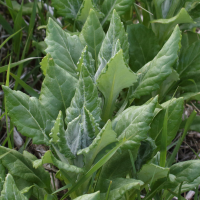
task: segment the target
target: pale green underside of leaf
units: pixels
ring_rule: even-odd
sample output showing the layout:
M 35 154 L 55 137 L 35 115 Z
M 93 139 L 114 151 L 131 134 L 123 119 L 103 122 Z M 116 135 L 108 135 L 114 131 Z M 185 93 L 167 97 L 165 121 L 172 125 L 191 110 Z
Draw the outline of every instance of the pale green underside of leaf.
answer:
M 88 45 L 88 49 L 92 54 L 93 58 L 97 61 L 98 54 L 102 44 L 105 34 L 97 16 L 93 10 L 90 10 L 89 15 L 85 23 L 79 36 L 80 39 L 83 45 L 84 46 Z
M 66 133 L 64 129 L 64 125 L 62 112 L 60 111 L 56 120 L 54 126 L 51 131 L 50 137 L 52 137 L 51 142 L 52 142 L 58 145 L 60 152 L 61 153 L 67 158 L 72 158 L 73 160 L 74 156 L 71 151 L 69 147 L 68 146 L 65 136 L 65 132 Z
M 74 95 L 78 80 L 67 72 L 67 71 L 60 67 L 50 58 L 49 61 L 49 67 L 48 67 L 46 75 L 42 85 L 40 96 L 39 98 L 41 103 L 44 107 L 50 116 L 55 120 L 58 115 L 59 110 L 61 110 L 64 115 L 66 110 L 70 105 L 71 101 Z
M 47 27 L 47 36 L 45 40 L 45 41 L 47 45 L 46 53 L 49 53 L 54 60 L 55 64 L 67 71 L 70 74 L 76 78 L 77 78 L 76 69 L 77 69 L 76 64 L 80 58 L 83 47 L 77 35 L 71 36 L 66 32 L 57 24 L 50 18 L 49 19 Z
M 123 57 L 123 51 L 121 50 L 117 53 L 116 53 L 114 57 L 110 59 L 110 60 L 107 64 L 107 65 L 102 71 L 100 75 L 97 80 L 97 85 L 99 89 L 103 94 L 105 99 L 105 102 L 103 112 L 109 112 L 109 109 L 115 105 L 115 102 L 119 94 L 122 89 L 127 88 L 133 85 L 133 83 L 137 81 L 137 77 L 134 72 L 131 71 L 126 64 Z
M 86 169 L 89 169 L 93 163 L 94 160 L 97 155 L 103 148 L 112 143 L 117 141 L 116 138 L 116 133 L 112 130 L 111 123 L 109 120 L 103 128 L 102 128 L 100 132 L 93 141 L 91 145 L 85 149 L 79 150 L 78 155 L 84 154 L 84 160 Z
M 3 188 L 2 192 L 1 193 L 0 200 L 28 200 L 18 189 L 16 185 L 12 176 L 13 175 L 7 174 Z
M 88 194 L 83 195 L 74 199 L 75 200 L 101 200 L 100 196 L 100 192 L 98 190 L 96 193 Z
M 157 103 L 158 97 L 155 97 L 149 104 L 141 106 L 133 106 L 127 109 L 114 119 L 112 123 L 113 129 L 117 134 L 119 139 L 123 138 L 124 137 L 129 138 L 135 142 L 139 142 L 146 138 L 147 137 L 147 133 L 150 128 L 150 124 L 153 118 L 154 111 Z
M 82 0 L 52 0 L 52 6 L 56 9 L 58 14 L 66 18 L 76 19 L 77 15 L 78 12 L 82 3 Z
M 144 25 L 140 24 L 134 24 L 127 26 L 127 30 L 129 43 L 130 45 L 129 49 L 130 57 L 130 67 L 133 71 L 137 71 L 141 68 L 147 63 L 152 60 L 156 56 L 160 49 L 161 48 L 159 44 L 158 45 L 158 40 L 154 34 L 153 31 L 145 27 Z
M 89 73 L 87 69 L 84 64 L 82 64 L 80 78 L 79 76 L 79 80 L 75 94 L 71 102 L 71 103 L 70 107 L 66 110 L 66 122 L 67 124 L 76 118 L 77 118 L 80 114 L 82 119 L 84 116 L 84 107 L 91 113 L 97 123 L 101 122 L 100 121 L 101 107 L 101 100 L 98 96 L 98 91 L 96 86 L 91 78 Z M 83 120 L 84 119 L 80 120 L 83 121 Z
M 86 46 L 83 50 L 80 58 L 77 64 L 77 70 L 79 73 L 79 77 L 81 72 L 82 66 L 82 65 L 86 67 L 88 72 L 89 72 L 90 76 L 92 79 L 93 80 L 94 80 L 95 66 L 95 61 L 92 57 L 91 53 L 88 50 L 88 46 Z
M 160 147 L 161 141 L 161 134 L 163 129 L 163 125 L 165 113 L 168 108 L 168 120 L 167 125 L 168 123 L 167 130 L 167 145 L 169 145 L 172 141 L 176 135 L 179 128 L 180 124 L 182 120 L 182 116 L 184 108 L 184 100 L 183 98 L 179 98 L 177 99 L 173 99 L 161 105 L 163 108 L 163 110 L 158 113 L 154 118 L 152 123 L 151 124 L 151 128 L 149 132 L 149 136 L 153 138 L 155 141 L 157 146 Z
M 8 169 L 10 174 L 12 174 L 12 175 L 23 179 L 33 184 L 37 184 L 38 186 L 42 188 L 46 188 L 48 191 L 50 188 L 50 178 L 49 173 L 42 167 L 37 168 L 39 169 L 34 169 L 32 164 L 32 160 L 23 155 L 15 150 L 8 149 L 4 147 L 0 147 L 0 155 L 5 154 L 3 153 L 10 152 L 6 156 L 1 159 L 4 166 Z
M 178 56 L 177 54 L 180 48 L 181 33 L 179 28 L 177 25 L 171 36 L 157 55 L 152 61 L 148 63 L 137 72 L 138 78 L 138 83 L 131 87 L 130 92 L 130 98 L 139 98 L 144 95 L 147 95 L 154 91 L 154 90 L 159 89 L 160 85 L 172 72 L 172 68 L 173 64 L 177 61 Z
M 102 70 L 106 65 L 109 60 L 119 51 L 119 48 L 116 52 L 116 47 L 118 44 L 117 40 L 118 41 L 119 39 L 119 42 L 123 51 L 124 58 L 126 63 L 128 64 L 129 62 L 129 49 L 128 36 L 126 32 L 119 16 L 116 11 L 113 11 L 111 22 L 107 33 L 104 40 L 103 41 L 98 57 L 98 69 L 95 76 L 95 79 L 97 79 L 100 74 Z
M 147 164 L 143 165 L 143 166 L 141 170 L 137 175 L 138 179 L 142 181 L 146 184 L 150 183 L 151 181 L 153 182 L 161 178 L 167 177 L 168 171 L 169 173 L 169 168 L 163 168 L 159 166 L 152 164 Z
M 18 131 L 24 135 L 32 138 L 33 139 L 33 143 L 38 144 L 47 144 L 48 146 L 49 139 L 50 138 L 46 135 L 45 130 L 47 124 L 47 120 L 52 120 L 52 118 L 47 114 L 42 106 L 39 101 L 39 100 L 33 97 L 29 97 L 29 96 L 19 91 L 14 91 L 3 85 L 3 89 L 5 94 L 7 105 L 8 113 L 13 123 L 18 129 Z
M 105 15 L 105 17 L 102 21 L 102 26 L 106 21 L 110 21 L 114 8 L 120 16 L 124 14 L 125 14 L 125 12 L 129 9 L 133 2 L 132 0 L 104 0 L 103 4 L 102 5 L 102 11 Z
M 94 0 L 84 0 L 80 8 L 79 12 L 77 16 L 77 20 L 80 21 L 84 23 L 86 20 L 91 9 L 95 11 L 93 12 L 95 12 L 97 17 L 99 18 L 103 18 L 104 16 L 104 15 L 96 6 L 93 1 Z

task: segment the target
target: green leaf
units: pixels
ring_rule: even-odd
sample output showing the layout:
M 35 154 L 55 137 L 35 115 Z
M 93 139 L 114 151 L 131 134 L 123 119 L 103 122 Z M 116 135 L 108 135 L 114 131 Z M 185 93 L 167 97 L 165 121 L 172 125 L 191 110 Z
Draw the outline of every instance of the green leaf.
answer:
M 18 129 L 18 131 L 24 135 L 32 138 L 33 139 L 33 143 L 38 144 L 47 144 L 47 146 L 49 142 L 49 138 L 45 131 L 48 121 L 46 120 L 51 119 L 47 114 L 42 106 L 38 100 L 34 97 L 30 97 L 27 95 L 19 91 L 14 91 L 5 86 L 2 86 L 5 94 L 7 103 L 8 115 L 10 116 L 13 123 Z
M 0 161 L 0 194 L 1 196 L 1 192 L 3 188 L 3 184 L 6 176 L 6 169 L 3 165 L 1 159 Z
M 80 75 L 82 66 L 84 65 L 87 69 L 88 73 L 89 71 L 90 76 L 92 79 L 93 81 L 94 77 L 95 67 L 95 63 L 94 59 L 93 59 L 91 54 L 88 50 L 88 46 L 86 46 L 83 50 L 80 58 L 78 63 L 77 64 L 77 70 L 79 73 L 79 77 Z
M 108 200 L 121 200 L 127 192 L 130 192 L 134 190 L 134 189 L 139 190 L 140 190 L 140 188 L 144 183 L 142 181 L 128 178 L 129 179 L 122 178 L 118 178 L 113 180 L 112 181 L 111 187 L 109 195 Z M 104 199 L 105 194 L 103 194 L 102 193 L 101 198 Z M 107 190 L 101 190 L 101 192 L 105 192 Z M 105 189 L 109 188 L 108 187 L 107 188 L 105 184 Z
M 119 51 L 118 46 L 119 48 L 119 43 L 121 44 L 121 48 L 122 48 L 125 61 L 128 65 L 129 59 L 129 49 L 128 36 L 121 21 L 119 16 L 115 10 L 114 9 L 112 16 L 110 25 L 107 33 L 104 40 L 103 41 L 98 57 L 98 64 L 99 66 L 95 76 L 95 79 L 97 79 L 100 74 L 102 70 L 106 65 L 109 60 Z
M 154 140 L 155 140 L 157 146 L 160 148 L 161 142 L 161 134 L 163 129 L 163 125 L 165 113 L 168 108 L 167 132 L 167 145 L 169 145 L 175 137 L 179 129 L 180 124 L 182 120 L 182 116 L 184 108 L 184 99 L 182 98 L 174 99 L 176 98 L 173 99 L 168 101 L 161 105 L 163 108 L 163 110 L 158 113 L 154 118 L 152 123 L 151 124 L 151 128 L 149 132 L 149 136 Z
M 51 152 L 52 151 L 47 151 L 42 158 L 43 159 L 37 160 L 36 159 L 33 163 L 33 166 L 36 168 L 42 167 L 42 165 L 47 163 L 52 164 L 58 168 L 61 172 L 61 174 L 67 178 L 69 182 L 73 183 L 77 180 L 77 176 L 82 174 L 84 172 L 83 169 L 77 167 L 60 161 L 55 158 Z
M 101 21 L 102 25 L 107 21 L 110 20 L 113 12 L 113 10 L 117 10 L 116 11 L 120 16 L 126 13 L 126 12 L 130 7 L 133 3 L 133 1 L 131 0 L 104 0 L 104 1 L 101 7 L 102 8 L 102 12 L 106 15 L 105 16 L 102 22 Z
M 46 53 L 49 53 L 53 59 L 56 65 L 57 65 L 64 70 L 65 70 L 71 75 L 77 78 L 76 70 L 77 68 L 76 64 L 80 58 L 83 47 L 77 35 L 71 36 L 66 32 L 56 23 L 50 18 L 49 19 L 47 27 L 47 36 L 45 40 L 45 41 L 47 45 Z M 75 3 L 76 0 L 74 0 Z
M 64 125 L 62 112 L 60 111 L 56 120 L 54 126 L 51 131 L 50 136 L 51 137 L 52 137 L 51 143 L 52 142 L 58 145 L 60 152 L 61 153 L 67 158 L 74 158 L 74 156 L 70 150 L 70 148 L 69 148 L 66 140 L 65 135 Z
M 159 88 L 161 83 L 172 73 L 172 67 L 173 65 L 176 61 L 178 57 L 177 53 L 179 52 L 180 46 L 181 34 L 178 26 L 177 25 L 171 36 L 157 55 L 152 61 L 148 63 L 137 72 L 138 78 L 138 83 L 131 87 L 130 92 L 130 98 L 139 98 L 144 95 L 147 95 Z
M 40 96 L 40 100 L 41 104 L 45 107 L 46 111 L 54 120 L 58 115 L 59 110 L 61 110 L 64 115 L 66 110 L 70 105 L 70 104 L 75 92 L 77 81 L 77 79 L 66 71 L 66 70 L 57 65 L 54 59 L 50 58 L 48 62 L 48 66 L 45 78 L 42 85 Z
M 176 71 L 179 73 L 181 79 L 186 79 L 184 78 L 189 77 L 197 73 L 198 72 L 199 74 L 200 69 L 199 65 L 200 59 L 200 40 L 193 43 L 187 48 L 183 48 L 181 49 L 181 53 L 179 58 L 179 62 L 178 65 L 175 66 Z
M 52 6 L 57 10 L 57 14 L 58 14 L 68 19 L 76 19 L 77 15 L 78 12 L 82 3 L 82 1 L 80 0 L 52 0 Z
M 130 172 L 132 168 L 129 151 L 127 150 L 131 150 L 132 156 L 133 154 L 133 159 L 136 160 L 138 151 L 140 144 L 132 141 L 127 141 L 112 157 L 108 162 L 103 165 L 98 181 L 97 189 L 102 190 L 100 191 L 106 192 L 109 184 L 111 180 L 113 180 L 117 178 L 126 177 L 126 175 Z
M 9 173 L 6 177 L 2 193 L 1 192 L 1 196 L 0 199 L 3 200 L 28 200 L 18 189 L 14 181 L 13 177 L 12 177 Z
M 142 181 L 146 184 L 150 184 L 148 183 L 153 182 L 161 178 L 167 177 L 169 170 L 169 168 L 165 168 L 155 165 L 151 163 L 152 164 L 145 164 L 137 175 L 138 179 Z
M 11 152 L 1 159 L 4 166 L 8 169 L 10 174 L 12 174 L 12 175 L 23 179 L 33 184 L 37 184 L 40 187 L 45 189 L 50 192 L 51 192 L 50 185 L 50 177 L 48 172 L 46 172 L 42 166 L 37 169 L 34 169 L 32 164 L 32 160 L 31 160 L 24 156 L 20 153 L 15 150 L 12 150 L 4 147 L 0 147 L 0 155 L 1 155 L 9 151 Z
M 130 45 L 129 49 L 130 57 L 130 66 L 133 71 L 137 71 L 141 68 L 147 63 L 152 60 L 156 56 L 160 49 L 160 44 L 159 46 L 158 41 L 152 30 L 146 28 L 144 25 L 140 24 L 133 24 L 128 26 L 127 25 L 128 40 Z
M 46 72 L 48 67 L 49 67 L 49 62 L 48 62 L 50 57 L 48 53 L 42 60 L 40 63 L 42 71 L 43 71 L 43 75 L 46 76 Z
M 137 171 L 139 171 L 143 165 L 149 162 L 149 160 L 151 160 L 154 155 L 155 151 L 155 149 L 158 147 L 155 145 L 155 141 L 153 140 L 149 137 L 148 136 L 145 140 L 141 141 L 141 145 L 138 152 L 137 159 L 135 162 L 135 166 Z
M 112 130 L 111 123 L 109 120 L 104 127 L 105 128 L 102 128 L 100 132 L 93 141 L 91 145 L 88 147 L 84 149 L 79 150 L 78 155 L 84 155 L 85 168 L 88 169 L 92 166 L 94 160 L 98 153 L 108 145 L 117 141 L 116 138 L 116 133 Z
M 84 0 L 80 8 L 79 12 L 77 16 L 77 20 L 83 22 L 81 23 L 85 23 L 85 22 L 87 18 L 89 14 L 90 16 L 89 12 L 91 12 L 91 10 L 95 10 L 93 12 L 95 13 L 97 18 L 103 18 L 104 16 L 104 15 L 97 7 L 94 3 L 93 0 Z
M 200 176 L 200 171 L 198 167 L 200 163 L 200 160 L 192 160 L 188 161 L 182 162 L 177 163 L 172 166 L 171 166 L 170 170 L 170 174 L 174 175 L 175 176 L 175 180 L 173 180 L 177 183 L 181 183 L 185 181 L 189 183 L 194 181 L 194 180 Z
M 98 54 L 105 36 L 105 34 L 97 16 L 94 10 L 90 10 L 89 15 L 85 23 L 79 36 L 79 37 L 81 41 L 84 46 L 88 45 L 88 49 L 91 53 L 94 59 L 97 61 Z
M 135 82 L 137 78 L 135 74 L 129 69 L 124 60 L 123 56 L 123 52 L 121 49 L 108 63 L 106 67 L 103 70 L 97 80 L 97 84 L 99 89 L 103 94 L 105 98 L 105 103 L 104 105 L 102 118 L 105 122 L 109 119 L 111 119 L 113 110 L 115 105 L 115 102 L 121 90 L 130 86 Z
M 133 106 L 127 109 L 114 119 L 112 123 L 113 129 L 117 134 L 119 139 L 123 138 L 124 137 L 128 138 L 132 135 L 131 139 L 135 142 L 140 142 L 145 139 L 150 128 L 150 124 L 153 118 L 153 114 L 157 103 L 158 97 L 155 97 L 150 103 L 142 106 Z
M 163 43 L 164 42 L 168 39 L 175 26 L 178 24 L 187 23 L 194 23 L 193 19 L 192 19 L 188 13 L 185 8 L 182 8 L 179 13 L 175 16 L 171 18 L 167 19 L 159 19 L 151 21 L 151 23 L 155 23 L 157 30 L 156 36 L 158 37 L 159 41 Z
M 81 115 L 81 122 L 83 122 L 84 116 L 85 118 L 84 111 L 84 107 L 91 113 L 94 118 L 96 123 L 100 123 L 101 105 L 101 100 L 98 96 L 98 91 L 96 86 L 91 78 L 89 73 L 86 67 L 83 62 L 81 69 L 81 73 L 79 79 L 79 80 L 75 94 L 71 102 L 71 103 L 70 107 L 66 110 L 66 124 L 67 124 L 76 118 L 80 115 Z
M 98 190 L 97 192 L 90 194 L 86 194 L 76 198 L 73 200 L 101 200 L 100 196 L 100 192 Z

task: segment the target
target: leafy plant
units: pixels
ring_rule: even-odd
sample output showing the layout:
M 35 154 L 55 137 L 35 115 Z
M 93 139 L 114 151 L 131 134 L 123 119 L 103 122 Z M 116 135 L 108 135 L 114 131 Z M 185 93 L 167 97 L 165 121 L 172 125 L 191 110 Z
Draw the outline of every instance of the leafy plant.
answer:
M 50 17 L 47 27 L 47 36 L 45 40 L 47 45 L 46 54 L 41 63 L 41 67 L 45 78 L 43 82 L 39 98 L 31 97 L 19 91 L 14 91 L 3 85 L 8 113 L 20 133 L 31 138 L 34 144 L 45 144 L 50 148 L 40 160 L 25 151 L 23 154 L 0 146 L 1 155 L 7 153 L 1 160 L 0 165 L 3 169 L 0 178 L 5 180 L 1 197 L 11 199 L 7 187 L 9 183 L 20 198 L 57 199 L 56 193 L 50 185 L 50 178 L 43 168 L 43 164 L 49 163 L 59 168 L 55 176 L 61 180 L 64 186 L 61 190 L 68 189 L 68 192 L 60 199 L 65 199 L 68 195 L 73 199 L 113 200 L 122 199 L 140 199 L 140 194 L 144 194 L 146 200 L 154 197 L 158 199 L 170 199 L 198 186 L 200 173 L 198 167 L 200 160 L 187 161 L 173 164 L 175 152 L 170 158 L 170 162 L 166 162 L 167 152 L 167 147 L 175 137 L 179 129 L 182 119 L 184 100 L 197 99 L 199 93 L 188 94 L 186 89 L 181 88 L 173 97 L 178 85 L 183 85 L 185 80 L 189 80 L 198 73 L 198 50 L 199 41 L 189 44 L 187 34 L 181 41 L 182 33 L 177 23 L 194 23 L 185 9 L 179 9 L 180 5 L 174 4 L 169 7 L 165 0 L 159 4 L 155 1 L 141 2 L 150 9 L 154 8 L 157 18 L 161 17 L 166 19 L 151 21 L 152 30 L 144 26 L 149 26 L 144 17 L 144 24 L 128 24 L 129 19 L 123 24 L 119 15 L 124 19 L 133 2 L 124 0 L 118 1 L 67 1 L 52 1 L 59 14 L 74 22 L 74 27 L 80 30 L 79 34 L 66 32 Z M 196 114 L 195 111 L 186 123 L 185 130 L 190 126 Z M 10 172 L 5 179 L 5 172 L 6 168 Z M 109 20 L 110 22 L 108 30 L 104 32 Z M 16 183 L 19 179 L 22 184 L 19 187 Z M 177 12 L 177 16 L 171 17 Z M 189 177 L 187 172 L 191 172 Z

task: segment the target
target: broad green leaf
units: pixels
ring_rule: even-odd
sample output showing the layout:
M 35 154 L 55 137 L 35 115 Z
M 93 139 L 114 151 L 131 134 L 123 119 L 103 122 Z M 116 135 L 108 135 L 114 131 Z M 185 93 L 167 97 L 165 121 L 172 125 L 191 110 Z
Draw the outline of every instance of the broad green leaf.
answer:
M 76 198 L 73 200 L 101 200 L 100 196 L 100 192 L 98 190 L 97 192 L 90 194 L 86 194 Z
M 185 101 L 190 102 L 188 101 L 195 100 L 196 100 L 200 101 L 200 92 L 195 92 L 197 93 L 191 92 L 187 92 L 189 93 L 185 93 L 180 96 L 183 97 Z
M 13 177 L 12 177 L 9 173 L 6 177 L 2 193 L 1 194 L 0 200 L 28 200 L 18 189 L 14 181 Z
M 107 120 L 112 118 L 112 114 L 115 104 L 115 102 L 119 94 L 122 89 L 130 87 L 137 79 L 136 75 L 129 69 L 124 60 L 123 56 L 123 52 L 121 49 L 108 63 L 107 65 L 102 71 L 100 75 L 97 80 L 97 85 L 100 91 L 103 93 L 105 100 L 103 111 L 102 119 L 106 122 Z
M 104 40 L 103 41 L 98 57 L 98 69 L 96 73 L 95 78 L 96 79 L 98 78 L 102 70 L 106 65 L 109 60 L 119 51 L 119 44 L 121 45 L 121 49 L 123 50 L 124 59 L 127 64 L 129 63 L 129 49 L 128 36 L 126 32 L 119 16 L 115 10 L 114 9 L 112 16 L 110 25 L 107 33 Z
M 197 117 L 196 115 L 193 121 L 191 127 L 190 125 L 190 130 L 191 130 L 195 131 L 200 132 L 200 126 L 199 122 L 200 120 L 200 116 L 197 115 Z
M 102 26 L 107 20 L 108 22 L 111 18 L 113 11 L 113 10 L 117 10 L 116 11 L 120 16 L 126 13 L 127 10 L 129 9 L 133 2 L 132 0 L 104 0 L 104 1 L 101 7 L 102 8 L 102 12 L 106 15 L 105 16 L 101 23 L 102 23 Z
M 130 45 L 129 49 L 130 57 L 130 66 L 133 71 L 137 71 L 141 68 L 147 63 L 152 60 L 156 56 L 160 49 L 161 48 L 156 37 L 152 31 L 152 30 L 146 28 L 144 25 L 140 24 L 133 24 L 128 26 L 127 25 L 128 40 Z
M 20 153 L 15 150 L 8 149 L 4 147 L 0 147 L 0 155 L 1 155 L 9 151 L 11 152 L 1 159 L 4 166 L 8 169 L 10 174 L 12 174 L 12 175 L 23 179 L 33 184 L 37 184 L 40 187 L 45 189 L 50 192 L 51 192 L 50 185 L 50 178 L 49 174 L 42 166 L 37 169 L 34 169 L 32 164 L 32 160 L 31 160 L 24 156 Z
M 177 99 L 173 99 L 168 101 L 161 105 L 163 108 L 163 110 L 158 113 L 154 118 L 151 124 L 151 128 L 149 132 L 149 136 L 154 140 L 155 140 L 157 146 L 160 148 L 162 137 L 161 139 L 161 134 L 163 129 L 163 125 L 165 113 L 167 109 L 168 109 L 167 136 L 167 145 L 169 145 L 175 137 L 179 128 L 180 124 L 182 120 L 182 116 L 184 108 L 184 100 L 183 98 L 179 98 Z
M 65 114 L 66 109 L 70 106 L 71 100 L 73 97 L 75 92 L 77 81 L 78 80 L 64 69 L 57 65 L 54 59 L 50 58 L 48 62 L 48 66 L 45 78 L 42 85 L 40 96 L 40 101 L 50 116 L 55 120 L 58 115 L 59 110 L 60 110 Z
M 182 8 L 179 13 L 175 16 L 171 18 L 167 19 L 159 19 L 151 21 L 151 23 L 156 23 L 156 27 L 157 31 L 156 35 L 161 43 L 164 43 L 169 37 L 174 28 L 177 24 L 186 23 L 194 23 L 193 19 L 192 19 L 188 13 L 185 8 Z
M 133 106 L 127 109 L 114 119 L 112 123 L 113 129 L 117 134 L 119 139 L 123 138 L 124 137 L 129 138 L 131 135 L 131 139 L 135 142 L 140 142 L 145 139 L 150 128 L 150 124 L 153 118 L 154 111 L 157 103 L 158 97 L 155 97 L 151 102 L 145 105 L 141 106 Z
M 98 96 L 98 92 L 97 88 L 92 79 L 84 63 L 83 62 L 81 69 L 81 73 L 79 79 L 79 80 L 75 94 L 71 102 L 71 103 L 70 107 L 66 110 L 66 124 L 67 124 L 76 118 L 80 115 L 81 115 L 81 120 L 83 123 L 83 118 L 85 117 L 84 112 L 84 107 L 91 113 L 97 123 L 101 122 L 100 121 L 101 107 L 101 100 Z
M 33 166 L 36 168 L 38 168 L 44 164 L 47 163 L 52 164 L 57 167 L 57 168 L 61 170 L 61 174 L 67 178 L 69 182 L 70 182 L 74 183 L 77 179 L 77 176 L 82 174 L 84 172 L 83 169 L 77 167 L 60 161 L 55 158 L 51 152 L 52 151 L 47 151 L 42 158 L 43 159 L 37 160 L 36 159 L 33 163 Z
M 43 71 L 43 75 L 46 76 L 46 72 L 49 65 L 49 61 L 48 63 L 49 59 L 49 57 L 50 57 L 48 53 L 42 60 L 40 63 L 42 71 Z
M 179 62 L 178 65 L 175 66 L 176 71 L 177 71 L 182 79 L 184 79 L 187 77 L 189 77 L 198 72 L 199 74 L 200 68 L 199 64 L 200 62 L 200 40 L 193 43 L 187 48 L 183 48 L 181 49 L 181 53 L 179 58 Z
M 101 48 L 102 43 L 105 36 L 105 34 L 97 16 L 93 10 L 90 10 L 89 15 L 85 23 L 79 36 L 79 37 L 81 41 L 84 46 L 88 45 L 88 49 L 92 54 L 93 58 L 97 61 L 100 48 Z M 95 72 L 95 69 L 94 70 Z
M 77 15 L 78 12 L 81 6 L 82 2 L 81 0 L 52 0 L 52 5 L 56 10 L 58 14 L 68 19 L 76 19 Z
M 108 200 L 121 200 L 127 192 L 129 192 L 133 190 L 133 189 L 140 190 L 140 188 L 144 183 L 142 181 L 128 178 L 129 179 L 122 178 L 118 178 L 113 180 L 112 181 L 112 182 L 109 195 Z M 108 185 L 105 185 L 104 189 L 100 191 L 102 192 L 106 192 L 108 187 L 105 187 Z M 103 199 L 105 199 L 106 194 L 102 194 L 101 197 Z
M 61 153 L 67 158 L 74 158 L 74 156 L 70 150 L 70 148 L 69 148 L 65 137 L 65 133 L 66 133 L 64 129 L 64 125 L 62 112 L 60 111 L 56 120 L 54 126 L 51 131 L 50 136 L 51 137 L 52 137 L 51 143 L 52 142 L 58 145 L 60 152 Z
M 86 46 L 83 50 L 80 58 L 77 64 L 77 70 L 79 73 L 79 77 L 80 75 L 82 66 L 85 66 L 86 67 L 88 72 L 89 72 L 90 76 L 92 79 L 93 81 L 94 77 L 95 67 L 95 63 L 94 59 L 93 59 L 91 54 L 88 50 L 88 46 Z
M 104 16 L 104 15 L 97 7 L 94 3 L 93 0 L 83 0 L 83 2 L 80 8 L 77 18 L 77 20 L 83 22 L 81 23 L 85 23 L 86 20 L 88 16 L 90 11 L 93 10 L 95 10 L 92 12 L 95 12 L 98 19 L 99 18 L 103 18 Z
M 138 78 L 138 83 L 134 85 L 134 86 L 130 88 L 130 98 L 139 98 L 144 95 L 147 95 L 159 88 L 161 83 L 172 73 L 172 67 L 178 58 L 177 54 L 180 48 L 180 44 L 181 36 L 180 30 L 178 26 L 177 25 L 171 36 L 157 55 L 153 60 L 148 63 L 137 72 Z
M 6 176 L 6 169 L 3 165 L 1 159 L 0 162 L 0 195 L 3 188 L 3 184 Z
M 155 149 L 158 147 L 155 145 L 155 141 L 153 140 L 149 137 L 148 136 L 145 140 L 141 141 L 141 145 L 138 152 L 137 159 L 135 162 L 135 166 L 137 171 L 139 171 L 143 165 L 144 164 L 148 163 L 149 159 L 150 161 L 154 155 L 155 151 Z
M 169 168 L 163 168 L 159 166 L 155 165 L 151 163 L 152 164 L 145 164 L 137 175 L 138 179 L 142 181 L 146 184 L 150 184 L 149 183 L 157 180 L 161 178 L 167 177 L 169 170 Z
M 185 181 L 189 183 L 192 182 L 200 176 L 200 172 L 199 168 L 200 160 L 189 160 L 191 161 L 180 162 L 173 165 L 170 169 L 170 174 L 174 175 L 175 176 L 175 180 L 173 180 L 177 183 L 181 183 Z
M 108 145 L 117 141 L 116 138 L 116 133 L 112 130 L 111 123 L 109 120 L 104 127 L 105 128 L 102 128 L 100 132 L 93 141 L 91 145 L 85 149 L 79 150 L 78 155 L 84 155 L 85 168 L 88 169 L 91 167 L 95 158 L 100 151 Z
M 77 78 L 76 70 L 77 68 L 76 64 L 80 58 L 83 47 L 77 35 L 71 36 L 66 32 L 57 24 L 50 18 L 49 19 L 47 27 L 47 36 L 45 40 L 45 41 L 47 45 L 46 53 L 49 53 L 54 60 L 55 64 L 57 65 L 64 70 L 65 70 L 71 75 Z
M 13 123 L 18 129 L 18 131 L 24 135 L 32 138 L 33 139 L 33 143 L 38 144 L 47 144 L 48 146 L 49 140 L 49 136 L 45 133 L 45 129 L 47 125 L 47 120 L 52 118 L 45 112 L 45 110 L 44 109 L 38 100 L 34 97 L 30 97 L 27 95 L 19 91 L 14 91 L 5 86 L 2 86 L 5 94 L 7 103 L 8 115 L 10 116 Z

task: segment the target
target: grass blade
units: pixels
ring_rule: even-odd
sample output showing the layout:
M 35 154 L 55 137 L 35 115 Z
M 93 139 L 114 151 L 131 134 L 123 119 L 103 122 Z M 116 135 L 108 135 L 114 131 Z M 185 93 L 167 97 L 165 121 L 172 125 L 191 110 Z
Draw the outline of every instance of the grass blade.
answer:
M 4 17 L 0 14 L 0 23 L 2 26 L 7 32 L 7 33 L 12 34 L 13 34 L 13 30 L 9 23 L 8 23 Z
M 20 9 L 14 21 L 14 30 L 15 32 L 21 29 L 23 19 L 22 17 L 22 13 L 23 1 L 22 1 Z M 13 38 L 13 43 L 14 51 L 17 55 L 17 56 L 19 59 L 20 47 L 22 35 L 22 33 L 17 35 Z
M 27 58 L 23 60 L 21 60 L 17 62 L 15 62 L 11 64 L 10 65 L 10 68 L 13 68 L 21 64 L 22 63 L 35 59 L 39 58 L 37 57 L 29 57 L 31 58 Z M 8 70 L 8 67 L 9 65 L 5 65 L 5 66 L 0 67 L 0 73 L 4 72 Z
M 0 45 L 0 50 L 4 45 L 5 44 L 13 37 L 20 32 L 23 28 L 19 30 L 10 36 Z
M 112 183 L 112 181 L 110 181 L 110 182 L 106 196 L 106 199 L 104 200 L 109 200 L 109 196 L 110 190 Z
M 173 151 L 172 155 L 171 155 L 169 160 L 168 161 L 167 166 L 170 167 L 172 165 L 176 155 L 177 154 L 180 147 L 184 139 L 185 138 L 188 131 L 191 125 L 193 120 L 196 115 L 197 114 L 195 110 L 193 110 L 193 111 L 187 120 L 184 130 L 182 137 L 179 139 L 177 144 L 174 150 Z
M 167 152 L 167 133 L 168 117 L 168 107 L 165 114 L 163 125 L 162 136 L 161 142 L 160 155 L 160 165 L 161 167 L 165 167 L 166 158 Z
M 28 94 L 34 97 L 39 98 L 39 94 L 34 90 L 33 89 L 33 88 L 28 85 L 22 80 L 17 76 L 14 74 L 10 72 L 10 75 L 24 88 Z

